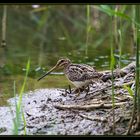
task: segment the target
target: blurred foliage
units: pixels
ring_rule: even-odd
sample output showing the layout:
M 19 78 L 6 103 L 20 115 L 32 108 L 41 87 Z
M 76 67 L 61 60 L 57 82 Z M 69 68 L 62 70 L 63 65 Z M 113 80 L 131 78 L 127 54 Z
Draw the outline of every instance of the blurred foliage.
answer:
M 31 57 L 32 67 L 43 66 L 45 65 L 50 66 L 54 65 L 58 58 L 62 56 L 65 56 L 70 58 L 76 62 L 79 60 L 82 62 L 90 62 L 94 61 L 95 57 L 108 55 L 110 51 L 109 45 L 109 29 L 110 31 L 109 22 L 109 16 L 104 12 L 105 10 L 113 15 L 113 11 L 108 8 L 114 8 L 114 5 L 105 6 L 95 5 L 90 5 L 89 14 L 90 15 L 89 20 L 90 32 L 88 32 L 89 36 L 88 43 L 88 59 L 85 55 L 86 44 L 87 20 L 87 5 L 41 5 L 37 6 L 33 5 L 8 5 L 7 12 L 8 13 L 7 20 L 7 45 L 8 51 L 6 52 L 6 56 L 7 60 L 6 64 L 14 64 L 14 69 L 17 66 L 21 68 L 26 64 L 28 57 Z M 119 13 L 123 19 L 122 23 L 124 43 L 125 44 L 123 50 L 126 50 L 126 46 L 129 53 L 131 46 L 130 40 L 131 42 L 131 22 L 123 17 L 131 17 L 131 5 L 122 5 L 123 13 L 119 12 L 117 14 Z M 2 16 L 3 11 L 3 7 L 1 4 L 0 9 L 0 21 Z
M 114 11 L 117 5 L 49 5 L 45 5 L 7 5 L 7 12 L 6 37 L 7 45 L 6 49 L 0 47 L 0 83 L 3 83 L 0 92 L 7 94 L 6 93 L 12 90 L 8 85 L 13 85 L 13 80 L 19 81 L 23 80 L 26 70 L 25 66 L 28 59 L 30 58 L 31 62 L 31 67 L 29 71 L 29 77 L 33 80 L 30 80 L 28 86 L 36 88 L 35 84 L 36 78 L 52 67 L 60 57 L 67 57 L 71 59 L 75 63 L 84 63 L 88 64 L 92 66 L 96 66 L 96 68 L 101 70 L 109 68 L 110 52 L 110 29 L 111 31 L 110 22 L 110 16 L 116 17 L 116 22 L 114 19 L 114 28 L 116 23 L 117 27 L 119 27 L 121 21 L 121 29 L 116 27 L 116 31 L 112 31 L 114 38 L 118 38 L 119 33 L 117 32 L 121 30 L 121 56 L 122 66 L 127 64 L 133 59 L 128 59 L 133 57 L 134 53 L 133 28 L 132 30 L 133 12 L 133 5 L 119 5 L 118 11 Z M 51 86 L 48 83 L 48 81 L 42 85 L 38 84 L 37 88 L 44 86 L 49 87 L 53 87 L 54 84 L 56 88 L 60 81 L 59 78 L 54 78 Z M 120 43 L 112 42 L 115 44 L 114 54 L 116 61 L 120 60 L 119 46 L 117 45 Z M 2 21 L 3 9 L 4 5 L 0 5 L 0 21 Z M 66 86 L 67 84 L 66 80 L 63 79 L 60 87 Z M 0 27 L 2 26 L 2 22 L 0 22 Z M 10 89 L 7 92 L 7 86 Z M 0 28 L 0 33 L 2 32 L 2 29 Z M 0 36 L 0 41 L 2 40 L 1 35 Z M 12 79 L 8 78 L 12 76 Z M 21 76 L 23 78 L 18 78 Z

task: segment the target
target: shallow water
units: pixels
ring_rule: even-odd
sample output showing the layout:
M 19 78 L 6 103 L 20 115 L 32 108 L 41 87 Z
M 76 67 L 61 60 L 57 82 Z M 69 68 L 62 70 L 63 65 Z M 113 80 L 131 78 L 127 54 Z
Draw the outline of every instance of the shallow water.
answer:
M 50 60 L 51 65 L 47 65 L 46 68 L 43 64 L 42 67 L 37 67 L 37 65 L 35 69 L 32 68 L 32 60 L 31 63 L 31 70 L 28 77 L 25 88 L 25 92 L 28 91 L 29 91 L 42 88 L 68 88 L 68 85 L 74 86 L 68 81 L 60 69 L 59 73 L 58 71 L 57 71 L 50 75 L 40 81 L 37 81 L 38 78 L 44 74 L 47 70 L 53 66 L 52 64 L 54 63 L 54 65 L 56 61 L 55 59 L 52 63 Z M 19 66 L 20 65 L 15 65 L 15 71 L 18 73 L 10 74 L 3 74 L 0 81 L 0 98 L 1 98 L 0 102 L 0 106 L 5 105 L 7 99 L 14 96 L 14 80 L 16 84 L 16 93 L 19 93 L 21 89 L 24 80 L 25 74 L 25 69 L 23 65 Z M 96 66 L 96 69 L 100 71 L 103 70 L 109 69 L 109 60 L 108 56 L 98 56 L 98 58 L 95 58 L 93 62 L 89 62 L 85 63 L 88 64 L 92 66 Z M 125 65 L 131 62 L 131 60 L 127 60 L 125 59 L 122 64 Z M 74 59 L 76 60 L 73 61 L 78 63 L 78 60 Z M 82 60 L 79 60 L 79 63 L 82 63 Z M 18 70 L 20 66 L 20 70 L 18 72 Z

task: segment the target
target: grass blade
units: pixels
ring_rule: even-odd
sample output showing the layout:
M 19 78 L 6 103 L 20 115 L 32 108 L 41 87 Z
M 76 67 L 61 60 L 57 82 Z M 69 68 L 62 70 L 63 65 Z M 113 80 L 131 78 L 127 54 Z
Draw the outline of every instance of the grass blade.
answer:
M 124 86 L 124 90 L 125 88 L 128 92 L 130 96 L 134 98 L 134 94 L 133 90 L 129 87 L 125 85 Z
M 26 128 L 25 130 L 26 122 L 23 111 L 21 108 L 22 102 L 22 98 L 25 87 L 27 81 L 27 77 L 29 72 L 30 66 L 30 59 L 29 59 L 26 66 L 26 72 L 23 84 L 22 85 L 19 95 L 19 99 L 17 104 L 16 99 L 15 97 L 16 114 L 16 118 L 14 120 L 14 134 L 17 135 L 18 135 L 18 130 L 20 126 L 21 122 L 21 118 L 23 120 L 24 126 L 24 134 L 26 134 Z M 15 86 L 16 88 L 15 83 L 14 81 L 14 83 L 14 95 L 16 98 L 16 93 Z

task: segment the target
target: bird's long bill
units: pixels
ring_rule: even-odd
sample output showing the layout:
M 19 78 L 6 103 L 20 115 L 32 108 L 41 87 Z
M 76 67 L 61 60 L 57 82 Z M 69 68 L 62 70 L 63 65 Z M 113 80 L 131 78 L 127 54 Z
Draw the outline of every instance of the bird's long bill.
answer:
M 38 79 L 37 81 L 41 80 L 42 79 L 49 74 L 55 69 L 56 69 L 56 66 L 55 66 L 45 74 Z

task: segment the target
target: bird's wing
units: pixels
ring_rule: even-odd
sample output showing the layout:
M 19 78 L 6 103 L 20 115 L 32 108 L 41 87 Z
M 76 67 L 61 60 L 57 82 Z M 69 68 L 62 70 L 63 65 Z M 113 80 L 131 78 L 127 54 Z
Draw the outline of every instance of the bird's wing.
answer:
M 69 80 L 70 79 L 72 81 L 83 81 L 88 80 L 92 77 L 96 77 L 95 76 L 97 77 L 97 74 L 95 73 L 97 73 L 93 68 L 89 66 L 84 64 L 85 65 L 77 64 L 73 65 L 75 64 L 72 65 L 71 64 L 67 70 L 67 74 L 66 74 Z

